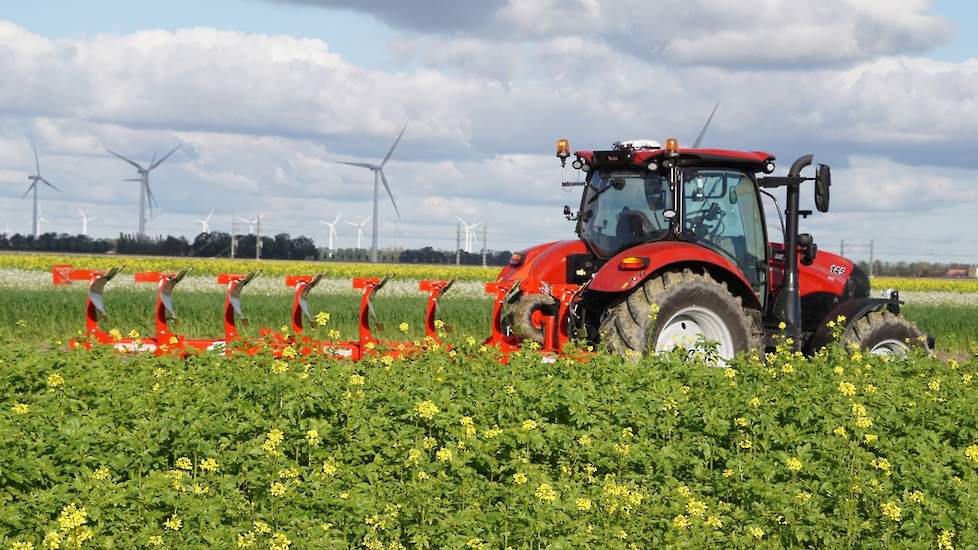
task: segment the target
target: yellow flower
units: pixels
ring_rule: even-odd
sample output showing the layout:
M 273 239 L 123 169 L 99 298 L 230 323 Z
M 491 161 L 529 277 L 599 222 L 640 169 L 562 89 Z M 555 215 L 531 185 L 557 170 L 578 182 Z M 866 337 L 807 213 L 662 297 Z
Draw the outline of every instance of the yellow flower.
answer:
M 557 499 L 558 495 L 550 485 L 546 483 L 541 483 L 538 487 L 534 493 L 537 498 L 544 501 L 552 503 Z
M 424 450 L 429 450 L 437 446 L 437 441 L 434 437 L 427 436 L 422 439 L 422 446 Z
M 331 458 L 329 462 L 324 462 L 322 469 L 323 474 L 327 476 L 332 476 L 338 471 L 338 467 L 334 461 Z
M 271 532 L 271 529 L 268 524 L 262 521 L 254 521 L 253 526 L 256 533 L 263 534 L 267 534 Z
M 417 474 L 417 479 L 420 481 L 424 481 L 428 479 L 429 477 L 428 473 L 424 471 L 419 471 Z
M 854 384 L 847 382 L 839 382 L 838 387 L 839 391 L 845 396 L 853 396 L 856 391 Z
M 310 447 L 318 447 L 320 442 L 318 431 L 314 429 L 310 429 L 305 433 L 305 437 Z
M 191 470 L 193 466 L 189 458 L 185 457 L 181 457 L 176 460 L 175 465 L 176 468 L 184 470 Z
M 716 530 L 722 529 L 723 525 L 722 521 L 716 516 L 710 515 L 704 523 L 706 526 Z
M 749 422 L 746 418 L 740 417 L 739 417 L 735 419 L 735 424 L 740 427 L 744 427 L 748 426 Z
M 401 332 L 406 334 L 409 330 L 409 324 L 406 322 L 401 322 L 398 327 Z
M 787 469 L 792 472 L 796 472 L 800 471 L 802 467 L 802 463 L 799 459 L 795 457 L 787 458 L 786 465 Z
M 726 478 L 732 477 L 734 473 L 733 470 L 728 468 L 723 471 L 723 477 Z
M 280 453 L 277 446 L 284 440 L 284 433 L 277 429 L 274 429 L 266 434 L 266 440 L 263 444 L 263 448 L 266 452 L 268 454 L 272 456 L 276 456 Z
M 348 382 L 350 386 L 351 385 L 359 386 L 363 385 L 365 381 L 364 377 L 358 374 L 352 374 L 349 378 Z
M 587 435 L 583 435 L 578 438 L 577 442 L 583 447 L 589 447 L 592 443 L 592 442 L 591 438 Z
M 528 480 L 527 476 L 525 474 L 518 472 L 513 476 L 513 480 L 516 485 L 520 485 L 525 484 Z
M 871 394 L 876 393 L 878 388 L 874 385 L 870 384 L 866 384 L 868 385 L 865 385 L 863 391 L 867 394 Z
M 49 388 L 55 388 L 63 386 L 64 380 L 61 374 L 57 373 L 51 373 L 47 378 L 47 384 Z
M 14 542 L 10 548 L 12 550 L 34 550 L 34 546 L 32 542 Z
M 24 403 L 17 403 L 11 407 L 11 411 L 16 414 L 21 415 L 27 415 L 30 411 L 30 406 Z
M 708 508 L 705 502 L 694 499 L 687 501 L 686 510 L 692 517 L 700 517 L 705 514 Z
M 409 463 L 413 463 L 412 464 L 420 462 L 421 458 L 423 457 L 423 453 L 420 449 L 413 448 L 409 450 L 407 459 Z
M 764 536 L 764 532 L 761 528 L 754 526 L 748 528 L 748 533 L 755 538 L 759 539 Z
M 679 530 L 685 530 L 690 526 L 687 516 L 683 515 L 678 515 L 672 519 L 672 528 Z
M 249 548 L 255 546 L 256 542 L 256 535 L 253 531 L 249 531 L 249 532 L 238 535 L 237 540 L 237 546 L 240 548 Z
M 624 456 L 629 455 L 630 451 L 630 445 L 626 444 L 622 444 L 616 443 L 614 446 L 615 450 L 620 454 Z
M 204 471 L 209 472 L 215 472 L 218 468 L 218 464 L 215 459 L 211 458 L 207 458 L 202 460 L 199 464 L 199 468 Z
M 865 429 L 872 426 L 873 422 L 871 418 L 867 416 L 863 416 L 856 418 L 856 422 L 857 427 Z
M 62 535 L 56 530 L 53 530 L 46 533 L 42 543 L 46 548 L 51 549 L 57 549 L 61 548 L 61 544 L 64 540 Z M 162 545 L 162 538 L 160 538 L 161 543 Z M 150 537 L 151 540 L 154 537 Z
M 837 366 L 833 368 L 833 373 L 837 375 L 841 375 L 844 374 L 844 368 L 840 366 Z
M 734 368 L 730 367 L 728 367 L 723 369 L 723 373 L 725 377 L 732 380 L 736 378 L 737 372 Z
M 321 311 L 316 314 L 315 319 L 316 325 L 320 327 L 326 326 L 330 320 L 330 314 L 327 312 L 323 312 Z
M 450 448 L 445 447 L 441 447 L 436 453 L 436 459 L 441 462 L 449 462 L 453 458 L 453 454 Z
M 578 498 L 575 502 L 578 511 L 587 512 L 585 511 L 590 511 L 592 507 L 592 503 L 590 499 L 584 498 Z
M 521 426 L 524 431 L 529 431 L 533 430 L 537 428 L 537 421 L 529 419 L 522 422 Z
M 895 501 L 891 501 L 880 504 L 880 508 L 884 516 L 893 521 L 899 521 L 902 516 L 902 511 L 897 502 Z
M 779 330 L 785 330 L 787 326 L 785 322 L 784 321 L 780 321 L 782 322 L 779 322 L 778 327 Z
M 682 485 L 677 488 L 677 492 L 680 496 L 685 497 L 689 497 L 691 494 L 691 492 L 687 485 Z
M 87 523 L 87 513 L 85 508 L 78 508 L 73 502 L 63 508 L 58 519 L 58 524 L 62 531 L 67 531 L 81 526 Z
M 953 550 L 953 539 L 955 535 L 955 531 L 946 530 L 942 530 L 938 538 L 938 548 L 941 550 Z
M 758 408 L 761 404 L 761 400 L 757 397 L 753 397 L 749 402 L 750 406 L 754 408 Z
M 492 428 L 487 429 L 483 432 L 482 437 L 487 440 L 492 439 L 498 436 L 502 433 L 502 430 L 497 427 L 499 426 L 495 426 Z
M 169 530 L 175 531 L 179 531 L 182 526 L 182 521 L 174 512 L 164 523 L 164 527 Z
M 974 444 L 966 448 L 965 453 L 965 457 L 969 460 L 973 462 L 978 462 L 978 445 Z
M 923 503 L 925 499 L 924 495 L 920 490 L 915 490 L 908 495 L 908 500 L 913 503 Z
M 430 420 L 441 410 L 430 400 L 425 400 L 416 404 L 415 409 L 416 414 L 423 419 Z
M 874 434 L 870 433 L 866 433 L 865 435 L 864 433 L 864 439 L 866 443 L 872 443 L 877 441 L 878 440 L 878 436 Z
M 105 466 L 101 466 L 95 470 L 92 475 L 93 478 L 99 481 L 105 481 L 111 477 L 111 471 Z
M 795 499 L 799 502 L 803 503 L 807 502 L 811 499 L 812 495 L 806 491 L 802 491 L 796 494 Z
M 272 371 L 276 374 L 286 374 L 289 370 L 289 364 L 285 361 L 276 359 L 272 361 Z
M 328 331 L 327 336 L 332 340 L 336 340 L 340 337 L 340 333 L 337 329 L 332 329 Z
M 929 382 L 928 387 L 930 390 L 936 392 L 940 390 L 941 384 L 941 379 L 939 378 L 935 378 Z
M 888 477 L 891 473 L 891 466 L 887 459 L 878 457 L 874 459 L 872 465 L 876 468 L 882 470 Z
M 277 532 L 271 537 L 269 541 L 269 545 L 271 550 L 288 550 L 292 542 L 285 534 L 281 532 Z
M 434 325 L 437 330 L 441 330 L 445 328 L 445 325 L 444 321 L 440 319 L 436 319 L 434 322 Z
M 139 332 L 137 330 L 133 329 L 134 330 L 130 330 L 127 336 L 132 339 L 138 339 L 141 337 Z
M 844 426 L 837 426 L 833 431 L 834 434 L 839 437 L 844 439 L 848 439 L 848 433 Z
M 791 374 L 794 370 L 794 369 L 793 365 L 787 363 L 782 366 L 781 371 L 782 373 L 787 374 Z
M 739 444 L 740 448 L 747 450 L 752 449 L 752 442 L 748 439 L 745 438 L 740 440 Z
M 297 356 L 297 352 L 295 348 L 291 345 L 289 345 L 282 349 L 281 356 L 288 359 L 293 359 Z
M 111 338 L 115 341 L 118 341 L 122 339 L 122 335 L 120 330 L 114 328 L 108 331 Z
M 271 483 L 270 487 L 270 491 L 273 496 L 282 496 L 286 493 L 287 489 L 286 485 L 280 482 L 276 481 Z

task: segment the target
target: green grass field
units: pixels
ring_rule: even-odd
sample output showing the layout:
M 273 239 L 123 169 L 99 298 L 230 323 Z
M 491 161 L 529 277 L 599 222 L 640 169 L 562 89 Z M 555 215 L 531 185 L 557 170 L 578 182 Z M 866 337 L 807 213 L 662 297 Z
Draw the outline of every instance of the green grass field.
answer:
M 40 340 L 69 338 L 84 327 L 85 290 L 81 287 L 53 288 L 38 290 L 16 290 L 0 288 L 0 326 L 13 327 L 19 321 L 25 321 L 23 336 Z M 939 350 L 955 353 L 968 352 L 970 344 L 978 343 L 978 307 L 957 305 L 907 305 L 903 313 L 926 332 L 936 337 Z M 191 337 L 220 336 L 222 331 L 223 292 L 193 292 L 173 295 L 179 320 L 177 331 Z M 116 289 L 105 293 L 106 306 L 110 315 L 109 328 L 117 328 L 124 333 L 134 329 L 145 335 L 152 332 L 154 294 L 145 290 Z M 423 336 L 424 297 L 386 296 L 379 294 L 375 301 L 377 321 L 383 328 L 377 333 L 390 339 L 404 338 L 396 328 L 402 321 L 410 325 L 408 336 L 414 339 Z M 448 295 L 441 301 L 440 316 L 456 335 L 488 336 L 492 302 L 484 299 Z M 245 334 L 260 327 L 277 328 L 289 322 L 292 300 L 291 294 L 246 294 L 241 301 L 251 324 L 243 329 Z M 330 327 L 339 330 L 345 339 L 356 336 L 358 297 L 346 295 L 314 294 L 310 298 L 310 309 L 313 314 L 320 311 L 330 312 L 332 318 Z

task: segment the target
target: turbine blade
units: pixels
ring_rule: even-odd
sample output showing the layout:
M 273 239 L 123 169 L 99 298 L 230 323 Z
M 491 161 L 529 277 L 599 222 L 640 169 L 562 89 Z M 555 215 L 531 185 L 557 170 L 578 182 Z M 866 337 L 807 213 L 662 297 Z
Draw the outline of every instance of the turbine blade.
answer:
M 22 196 L 22 198 L 27 196 L 34 188 L 37 184 L 36 179 L 28 188 Z
M 332 223 L 335 225 L 340 220 L 341 214 L 338 214 Z
M 361 227 L 361 224 L 358 224 L 353 222 L 347 221 L 345 221 L 343 222 L 347 224 L 356 227 Z
M 692 146 L 693 149 L 699 148 L 706 133 L 710 125 L 719 106 L 720 102 L 718 101 L 715 105 L 708 118 L 706 122 L 698 135 Z
M 61 192 L 61 190 L 47 180 L 43 178 L 39 178 L 42 182 L 59 192 Z
M 142 179 L 140 178 L 131 178 L 129 179 L 125 179 L 121 181 L 130 182 L 142 182 Z
M 385 176 L 382 170 L 378 170 L 378 174 L 379 173 L 385 189 L 394 207 L 399 220 L 401 217 L 398 207 L 394 198 Z
M 77 208 L 77 210 L 81 215 L 84 218 L 86 218 L 84 211 L 79 208 Z
M 107 152 L 128 163 L 137 168 L 137 170 L 143 170 L 143 167 L 130 159 L 123 156 L 111 150 L 107 150 Z
M 205 220 L 208 224 L 209 222 L 212 218 L 212 217 L 215 212 L 216 211 L 212 209 L 208 215 L 205 219 Z
M 157 161 L 151 164 L 148 170 L 152 170 L 161 164 L 171 156 L 175 152 L 183 145 L 179 144 L 163 157 Z
M 36 146 L 36 144 L 32 139 L 32 142 L 31 142 L 35 158 L 36 170 L 36 175 L 40 176 L 39 159 Z
M 467 225 L 466 224 L 466 223 L 461 217 L 457 216 L 456 217 L 463 226 Z
M 407 122 L 400 132 L 394 143 L 391 148 L 387 154 L 384 158 L 380 165 L 381 169 L 384 166 L 392 155 L 395 149 L 402 137 L 407 127 Z
M 338 161 L 334 161 L 335 163 L 364 168 L 373 170 L 377 168 L 377 166 L 368 163 L 354 162 Z

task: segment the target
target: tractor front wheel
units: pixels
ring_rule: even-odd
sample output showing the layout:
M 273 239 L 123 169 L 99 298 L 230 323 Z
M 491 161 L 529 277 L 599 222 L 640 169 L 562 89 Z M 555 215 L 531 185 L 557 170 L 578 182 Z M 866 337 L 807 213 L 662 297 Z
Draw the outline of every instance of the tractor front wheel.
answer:
M 923 333 L 911 322 L 902 316 L 886 311 L 875 311 L 864 316 L 851 325 L 844 337 L 846 343 L 851 346 L 855 346 L 877 355 L 907 355 L 912 348 L 926 346 Z
M 634 359 L 657 352 L 668 351 L 680 346 L 690 350 L 703 348 L 704 341 L 715 347 L 716 353 L 721 363 L 732 359 L 736 353 L 761 348 L 760 331 L 752 325 L 752 319 L 743 308 L 740 298 L 733 295 L 726 286 L 707 275 L 687 270 L 665 272 L 635 289 L 622 301 L 608 310 L 599 329 L 601 338 L 607 348 L 614 353 Z

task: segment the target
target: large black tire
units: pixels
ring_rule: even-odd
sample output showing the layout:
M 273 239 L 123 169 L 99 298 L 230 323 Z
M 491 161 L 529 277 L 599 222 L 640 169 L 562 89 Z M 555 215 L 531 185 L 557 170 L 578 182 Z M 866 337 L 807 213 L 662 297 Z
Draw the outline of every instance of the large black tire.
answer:
M 914 348 L 926 348 L 926 343 L 923 334 L 912 322 L 901 316 L 885 310 L 871 312 L 854 322 L 847 330 L 844 336 L 845 343 L 850 347 L 855 346 L 871 353 L 904 355 Z
M 734 354 L 751 350 L 760 350 L 762 346 L 761 331 L 754 320 L 758 317 L 745 311 L 740 298 L 732 294 L 724 284 L 717 281 L 707 274 L 699 274 L 687 269 L 680 271 L 668 271 L 648 280 L 641 286 L 636 288 L 622 301 L 608 310 L 601 323 L 599 332 L 603 343 L 612 352 L 634 360 L 666 348 L 656 349 L 661 332 L 668 325 L 674 328 L 676 323 L 681 323 L 683 313 L 694 307 L 710 312 L 722 323 L 729 335 L 728 354 L 721 353 L 721 359 L 730 360 Z M 658 311 L 653 315 L 653 304 L 658 305 Z
M 533 314 L 538 311 L 548 315 L 554 315 L 557 311 L 557 301 L 549 296 L 541 294 L 523 294 L 513 308 L 510 321 L 514 333 L 517 337 L 543 344 L 545 336 L 543 326 L 538 325 L 533 322 Z

